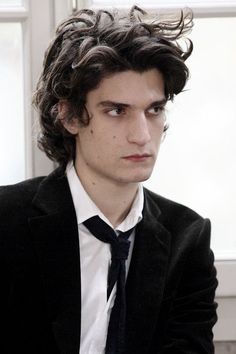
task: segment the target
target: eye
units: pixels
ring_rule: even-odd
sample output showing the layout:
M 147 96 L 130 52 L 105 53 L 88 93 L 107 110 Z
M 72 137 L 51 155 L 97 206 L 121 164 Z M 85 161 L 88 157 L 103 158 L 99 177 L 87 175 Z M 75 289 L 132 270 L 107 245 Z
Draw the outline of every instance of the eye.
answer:
M 152 106 L 154 107 L 150 107 L 147 111 L 148 114 L 154 116 L 158 116 L 164 111 L 165 107 L 163 106 Z
M 105 112 L 107 113 L 107 114 L 113 117 L 117 117 L 122 115 L 126 112 L 125 111 L 124 107 L 117 107 L 119 106 L 111 108 Z

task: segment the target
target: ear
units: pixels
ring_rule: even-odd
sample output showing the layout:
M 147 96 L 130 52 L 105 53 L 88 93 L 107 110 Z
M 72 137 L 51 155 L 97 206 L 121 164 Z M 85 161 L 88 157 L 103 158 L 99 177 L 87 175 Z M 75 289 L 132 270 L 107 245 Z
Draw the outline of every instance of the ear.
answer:
M 79 131 L 79 122 L 77 118 L 73 118 L 69 120 L 67 118 L 69 110 L 69 104 L 67 100 L 60 100 L 58 103 L 58 108 L 59 118 L 61 122 L 61 123 L 68 132 L 74 135 L 77 135 Z

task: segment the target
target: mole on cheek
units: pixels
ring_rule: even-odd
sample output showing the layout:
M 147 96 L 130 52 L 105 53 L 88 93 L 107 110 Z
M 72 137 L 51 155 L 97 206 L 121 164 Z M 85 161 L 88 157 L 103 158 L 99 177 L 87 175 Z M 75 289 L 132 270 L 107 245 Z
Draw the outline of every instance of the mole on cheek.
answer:
M 90 133 L 93 134 L 93 130 L 91 128 Z
M 116 136 L 113 136 L 113 139 L 116 139 Z

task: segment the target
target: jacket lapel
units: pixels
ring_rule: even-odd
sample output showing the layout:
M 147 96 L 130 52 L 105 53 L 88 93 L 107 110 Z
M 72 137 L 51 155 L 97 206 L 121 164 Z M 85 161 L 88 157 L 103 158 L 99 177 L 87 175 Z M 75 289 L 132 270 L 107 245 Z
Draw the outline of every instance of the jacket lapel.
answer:
M 170 234 L 158 220 L 161 213 L 157 205 L 146 191 L 145 194 L 145 204 L 144 208 L 143 219 L 137 227 L 136 232 L 134 248 L 126 286 L 127 288 L 127 353 L 143 354 L 147 352 L 151 338 L 155 329 L 155 325 L 157 321 L 163 295 L 168 266 L 168 261 L 170 249 Z
M 29 223 L 33 238 L 34 245 L 41 269 L 42 280 L 45 287 L 45 294 L 53 330 L 58 346 L 62 354 L 77 354 L 79 351 L 81 311 L 80 290 L 80 266 L 79 249 L 78 232 L 76 216 L 66 176 L 64 175 L 63 171 L 57 170 L 43 181 L 33 202 L 34 206 L 38 210 L 35 216 L 29 220 Z

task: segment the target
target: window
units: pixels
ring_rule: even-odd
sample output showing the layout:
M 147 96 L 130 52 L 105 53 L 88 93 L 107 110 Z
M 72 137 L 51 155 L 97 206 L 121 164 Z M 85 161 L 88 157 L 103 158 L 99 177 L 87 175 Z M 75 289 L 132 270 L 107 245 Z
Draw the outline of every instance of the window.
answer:
M 0 7 L 5 8 L 5 9 L 8 8 L 20 6 L 22 5 L 22 1 L 20 0 L 0 0 Z
M 36 112 L 32 109 L 31 102 L 32 93 L 35 88 L 42 66 L 44 53 L 54 31 L 55 25 L 65 17 L 72 11 L 70 2 L 62 0 L 44 0 L 40 1 L 18 0 L 0 0 L 0 91 L 1 113 L 0 146 L 0 162 L 1 166 L 0 181 L 0 185 L 15 183 L 27 178 L 38 175 L 49 173 L 53 168 L 53 164 L 40 152 L 36 146 Z
M 235 135 L 236 127 L 234 102 L 236 101 L 236 92 L 235 88 L 236 76 L 235 64 L 236 56 L 236 44 L 235 40 L 236 22 L 236 17 L 218 18 L 195 18 L 195 26 L 190 36 L 193 40 L 194 50 L 187 62 L 190 69 L 191 77 L 185 91 L 176 97 L 175 101 L 166 114 L 169 119 L 170 127 L 160 153 L 160 157 L 151 180 L 146 184 L 153 190 L 190 206 L 203 215 L 210 217 L 212 224 L 212 245 L 217 259 L 236 259 L 236 240 L 235 236 L 236 224 L 235 214 L 236 206 L 236 190 L 235 186 L 236 174 L 236 144 Z
M 16 180 L 20 180 L 25 178 L 25 161 L 24 140 L 25 142 L 24 127 L 23 98 L 23 52 L 22 29 L 20 22 L 4 22 L 0 24 L 0 69 L 1 115 L 0 146 L 0 165 L 5 168 L 1 168 L 0 184 L 12 183 Z
M 26 9 L 21 6 L 21 1 L 6 1 L 0 1 L 0 66 L 1 118 L 0 143 L 0 163 L 2 167 L 0 177 L 0 184 L 12 183 L 25 177 L 25 139 L 24 122 L 23 99 L 24 86 L 23 77 L 23 39 L 22 22 L 26 15 Z M 19 15 L 21 11 L 21 20 Z

